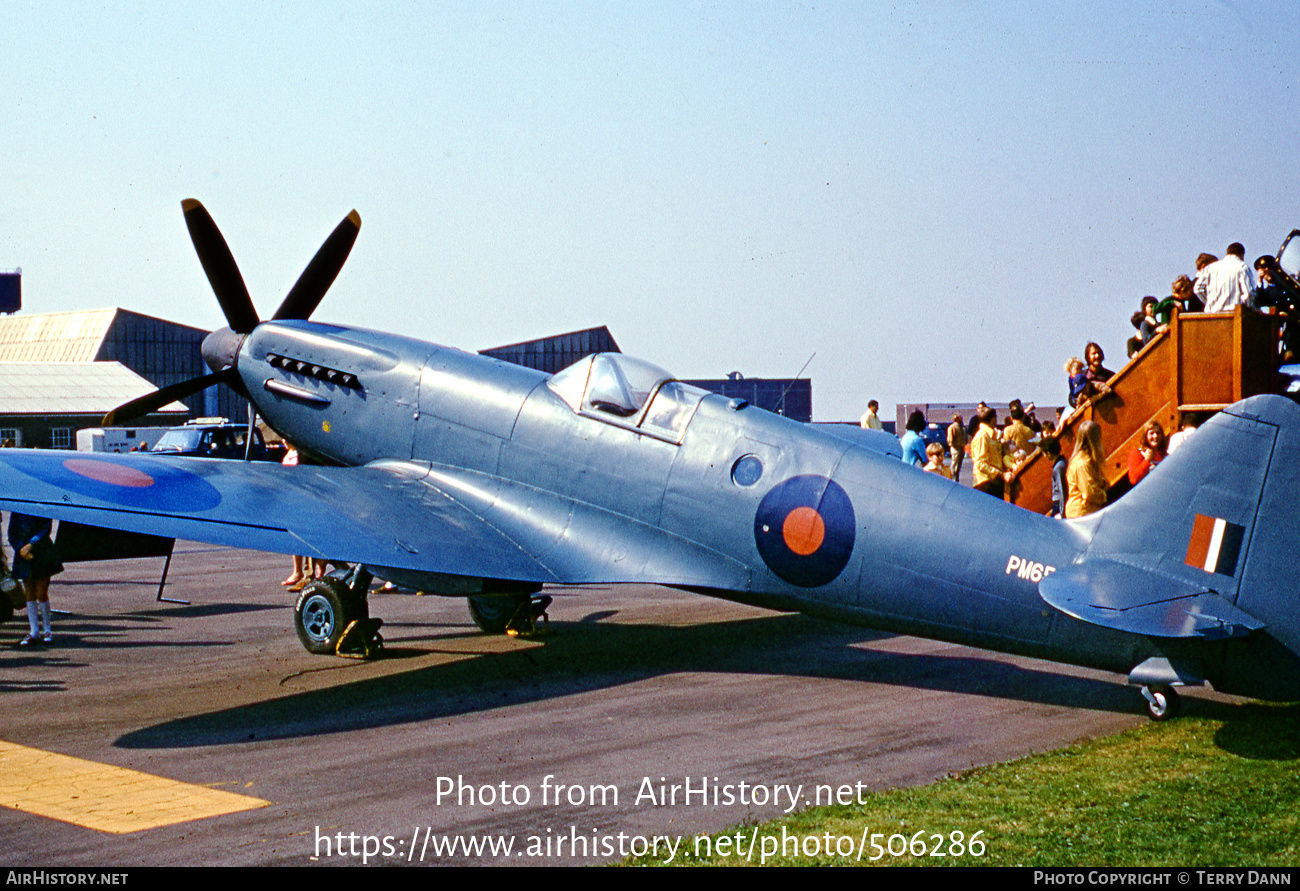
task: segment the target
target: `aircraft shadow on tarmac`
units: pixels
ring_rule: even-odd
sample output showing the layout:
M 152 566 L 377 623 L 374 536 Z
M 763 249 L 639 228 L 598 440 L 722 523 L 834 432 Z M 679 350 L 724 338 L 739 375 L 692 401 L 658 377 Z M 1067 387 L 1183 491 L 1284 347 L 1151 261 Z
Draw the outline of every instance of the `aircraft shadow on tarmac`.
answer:
M 864 629 L 827 624 L 796 614 L 682 627 L 578 622 L 554 623 L 542 646 L 507 652 L 491 652 L 445 664 L 423 667 L 170 721 L 124 734 L 114 744 L 131 749 L 194 747 L 312 736 L 403 724 L 539 702 L 609 688 L 667 674 L 688 672 L 824 678 L 980 695 L 1039 704 L 1137 714 L 1133 690 L 1121 682 L 1083 678 L 970 655 L 902 654 L 867 650 L 852 645 L 893 636 Z
M 57 612 L 57 641 L 55 646 L 23 648 L 23 652 L 37 661 L 48 662 L 51 655 L 73 651 L 106 648 L 114 649 L 230 646 L 233 641 L 227 640 L 192 638 L 162 641 L 142 640 L 132 635 L 133 630 L 144 627 L 162 629 L 170 627 L 169 623 L 179 618 L 198 618 L 283 609 L 283 605 L 268 605 L 219 603 L 179 606 L 171 605 L 154 609 L 107 615 L 82 612 L 68 614 Z M 12 632 L 15 649 L 18 635 L 25 631 L 24 617 L 20 617 L 6 627 Z
M 149 610 L 137 610 L 129 615 L 144 617 L 157 617 L 161 619 L 186 618 L 195 618 L 277 610 L 283 610 L 283 604 L 216 603 L 161 607 Z

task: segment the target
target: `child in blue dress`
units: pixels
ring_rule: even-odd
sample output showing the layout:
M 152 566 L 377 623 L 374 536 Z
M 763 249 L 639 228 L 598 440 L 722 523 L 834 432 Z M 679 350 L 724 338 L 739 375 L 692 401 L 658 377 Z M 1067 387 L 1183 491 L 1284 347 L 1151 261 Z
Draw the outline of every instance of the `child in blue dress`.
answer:
M 7 537 L 14 552 L 12 576 L 23 583 L 30 633 L 20 641 L 20 646 L 53 642 L 50 607 L 48 593 L 51 577 L 64 570 L 52 537 L 52 520 L 13 513 L 10 517 Z

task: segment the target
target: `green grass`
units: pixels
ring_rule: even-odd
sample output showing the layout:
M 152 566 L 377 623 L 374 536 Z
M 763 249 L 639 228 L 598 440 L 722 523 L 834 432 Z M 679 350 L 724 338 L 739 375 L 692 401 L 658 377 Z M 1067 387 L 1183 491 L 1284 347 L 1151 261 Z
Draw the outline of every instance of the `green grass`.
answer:
M 921 843 L 933 851 L 937 833 L 947 851 L 958 831 L 968 840 L 979 830 L 986 849 L 982 857 L 883 856 L 877 864 L 917 865 L 1080 866 L 1286 866 L 1300 864 L 1300 705 L 1204 705 L 1200 715 L 1144 726 L 1109 738 L 1081 743 L 1059 751 L 969 771 L 925 787 L 872 793 L 863 805 L 817 808 L 757 826 L 735 827 L 712 838 L 741 836 L 743 849 L 754 839 L 752 856 L 694 857 L 693 839 L 684 839 L 678 863 L 724 865 L 759 861 L 764 837 L 774 850 L 783 837 L 816 838 L 803 854 L 767 857 L 768 865 L 830 865 L 855 863 L 865 826 L 868 834 L 863 863 L 871 856 L 870 835 L 880 833 L 883 848 L 892 834 L 895 852 L 920 831 Z M 826 855 L 828 832 L 832 850 L 840 836 L 852 839 L 853 855 Z

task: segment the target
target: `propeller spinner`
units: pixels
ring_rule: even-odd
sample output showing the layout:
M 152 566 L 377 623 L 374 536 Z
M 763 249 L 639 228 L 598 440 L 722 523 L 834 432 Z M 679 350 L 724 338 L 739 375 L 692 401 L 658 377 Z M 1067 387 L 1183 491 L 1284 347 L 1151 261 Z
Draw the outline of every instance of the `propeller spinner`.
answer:
M 230 249 L 210 215 L 199 201 L 187 198 L 182 203 L 186 224 L 200 261 L 229 325 L 212 332 L 202 342 L 201 352 L 212 373 L 161 389 L 121 405 L 107 413 L 101 421 L 102 426 L 111 426 L 152 412 L 171 402 L 188 397 L 216 384 L 225 383 L 242 392 L 235 362 L 242 339 L 261 323 Z M 358 235 L 361 222 L 359 214 L 354 209 L 338 225 L 314 256 L 273 315 L 273 320 L 297 319 L 306 320 L 317 307 L 342 268 Z

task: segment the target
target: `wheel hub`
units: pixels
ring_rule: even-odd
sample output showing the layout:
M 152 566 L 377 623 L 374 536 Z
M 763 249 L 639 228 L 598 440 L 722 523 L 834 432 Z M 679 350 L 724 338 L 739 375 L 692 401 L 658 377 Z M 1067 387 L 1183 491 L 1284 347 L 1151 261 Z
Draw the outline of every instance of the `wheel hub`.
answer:
M 315 642 L 324 642 L 329 640 L 334 631 L 336 620 L 332 606 L 325 597 L 318 595 L 310 597 L 303 605 L 302 612 L 302 623 L 305 631 Z

